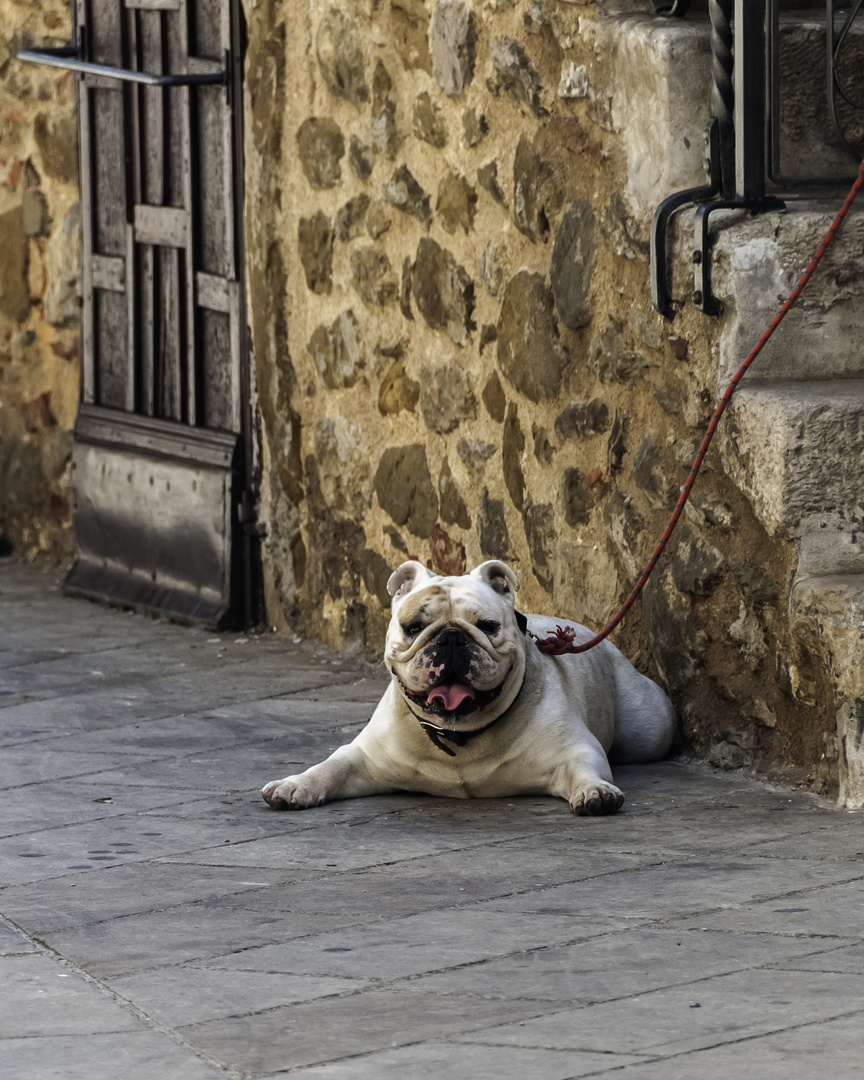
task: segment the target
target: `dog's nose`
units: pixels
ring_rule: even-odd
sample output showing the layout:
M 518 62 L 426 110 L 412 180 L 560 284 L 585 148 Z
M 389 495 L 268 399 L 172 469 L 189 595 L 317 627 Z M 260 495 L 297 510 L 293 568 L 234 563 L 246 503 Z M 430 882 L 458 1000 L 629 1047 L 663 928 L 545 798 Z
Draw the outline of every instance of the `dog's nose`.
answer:
M 464 633 L 458 629 L 449 629 L 440 634 L 438 638 L 438 642 L 439 646 L 454 649 L 465 647 L 468 643 L 468 639 Z

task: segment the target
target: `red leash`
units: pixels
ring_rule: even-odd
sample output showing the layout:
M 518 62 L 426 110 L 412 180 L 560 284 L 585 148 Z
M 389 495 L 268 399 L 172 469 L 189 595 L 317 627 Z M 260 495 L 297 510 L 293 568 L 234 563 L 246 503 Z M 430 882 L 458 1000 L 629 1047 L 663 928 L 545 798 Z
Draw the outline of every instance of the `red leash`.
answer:
M 838 213 L 807 268 L 773 320 L 737 372 L 719 401 L 696 456 L 669 523 L 650 560 L 627 598 L 610 622 L 594 637 L 579 646 L 574 644 L 575 634 L 559 626 L 546 639 L 537 639 L 537 646 L 544 653 L 555 655 L 586 652 L 607 638 L 623 619 L 640 594 L 669 541 L 686 504 L 721 417 L 744 375 L 800 296 L 835 237 L 853 202 L 864 184 L 864 161 L 859 167 L 858 176 Z

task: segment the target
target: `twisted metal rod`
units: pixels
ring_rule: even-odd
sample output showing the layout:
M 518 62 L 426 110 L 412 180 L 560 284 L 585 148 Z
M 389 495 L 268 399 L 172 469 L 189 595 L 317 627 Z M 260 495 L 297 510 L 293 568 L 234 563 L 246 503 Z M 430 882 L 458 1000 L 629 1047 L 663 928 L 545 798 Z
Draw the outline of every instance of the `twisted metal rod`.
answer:
M 733 0 L 709 0 L 709 14 L 711 22 L 710 45 L 712 56 L 711 68 L 713 81 L 711 96 L 712 115 L 722 122 L 732 122 L 734 107 L 734 96 L 733 71 L 734 67 L 732 18 Z

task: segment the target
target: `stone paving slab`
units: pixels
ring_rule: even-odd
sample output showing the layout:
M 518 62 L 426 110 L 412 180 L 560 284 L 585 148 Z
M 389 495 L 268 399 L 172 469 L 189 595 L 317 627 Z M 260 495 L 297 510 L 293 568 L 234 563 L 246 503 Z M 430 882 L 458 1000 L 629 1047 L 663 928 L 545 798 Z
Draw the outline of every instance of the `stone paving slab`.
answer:
M 66 875 L 47 889 L 42 882 L 6 887 L 1 894 L 4 914 L 19 924 L 26 920 L 28 927 L 38 934 L 65 931 L 88 924 L 116 921 L 129 916 L 171 909 L 183 905 L 237 893 L 249 893 L 278 885 L 285 875 L 281 872 L 257 869 L 251 876 L 245 868 L 187 866 L 149 861 L 119 863 L 97 873 L 87 871 Z M 0 945 L 3 939 L 0 924 Z
M 245 1014 L 258 1014 L 281 1006 L 352 993 L 368 984 L 363 980 L 332 977 L 298 976 L 270 973 L 233 971 L 228 977 L 224 971 L 191 966 L 151 969 L 128 976 L 110 977 L 107 982 L 117 993 L 131 1000 L 161 1023 L 175 1027 L 185 1027 Z
M 766 931 L 776 935 L 856 937 L 864 930 L 864 884 L 860 878 L 854 881 L 813 890 L 799 888 L 758 903 L 738 905 L 734 910 L 717 911 L 698 916 L 700 928 L 724 931 L 738 929 L 743 925 L 754 931 Z M 692 919 L 682 920 L 680 926 L 689 927 L 696 925 Z
M 494 1045 L 583 1050 L 612 1053 L 680 1054 L 832 1018 L 856 1001 L 864 1001 L 864 981 L 860 975 L 837 976 L 800 971 L 792 972 L 762 969 L 696 980 L 691 983 L 576 1009 L 569 1009 L 532 1019 L 484 1029 L 456 1037 L 458 1041 Z
M 832 1020 L 787 1028 L 777 1033 L 723 1045 L 694 1054 L 687 1054 L 646 1064 L 624 1068 L 615 1073 L 615 1080 L 693 1080 L 695 1068 L 699 1077 L 745 1077 L 756 1075 L 762 1080 L 804 1080 L 809 1077 L 820 1076 L 830 1077 L 834 1080 L 854 1080 L 861 1075 L 861 1038 L 864 1010 L 848 1008 L 855 1003 L 847 1003 L 844 1015 Z
M 698 978 L 758 968 L 777 961 L 807 954 L 814 947 L 804 939 L 766 934 L 739 933 L 726 935 L 706 934 L 698 930 L 638 929 L 605 934 L 586 935 L 586 939 L 502 958 L 420 977 L 405 985 L 409 990 L 434 991 L 453 994 L 480 993 L 507 999 L 518 998 L 553 1001 L 569 1000 L 585 1004 L 642 994 L 666 987 L 685 984 Z M 851 942 L 835 939 L 838 945 Z
M 728 858 L 715 860 L 689 859 L 678 864 L 623 870 L 614 876 L 552 886 L 543 890 L 486 902 L 482 908 L 505 912 L 578 913 L 580 921 L 593 917 L 613 917 L 617 925 L 628 928 L 636 920 L 647 920 L 661 912 L 664 919 L 703 909 L 709 912 L 707 919 L 700 916 L 700 923 L 723 917 L 716 909 L 731 909 L 737 919 L 741 904 L 764 897 L 785 896 L 791 889 L 802 895 L 801 890 L 812 888 L 823 890 L 820 897 L 824 906 L 826 885 L 853 879 L 852 889 L 860 896 L 864 867 L 849 863 L 830 865 L 814 861 L 763 859 L 737 860 Z M 627 896 L 627 903 L 610 916 L 610 894 Z
M 758 1071 L 760 1079 L 809 1080 L 815 1072 L 857 1079 L 864 1050 L 864 844 L 861 814 L 836 811 L 810 796 L 764 785 L 742 772 L 720 772 L 683 759 L 615 770 L 627 797 L 623 813 L 608 819 L 576 819 L 561 800 L 535 798 L 461 801 L 406 794 L 335 803 L 299 814 L 275 814 L 259 798 L 262 783 L 317 761 L 361 729 L 385 684 L 380 667 L 273 635 L 210 634 L 61 597 L 58 576 L 0 563 L 0 882 L 0 1075 L 38 1080 L 269 1080 L 291 1076 L 338 1080 L 470 1076 L 475 1080 L 573 1080 L 584 1075 L 646 1080 L 724 1080 Z
M 57 962 L 38 952 L 31 955 L 0 958 L 0 1011 L 3 1039 L 53 1037 L 59 1036 L 146 1030 L 144 1023 L 84 980 L 61 969 Z
M 14 788 L 3 800 L 3 819 L 0 829 L 3 838 L 34 832 L 34 822 L 42 829 L 102 821 L 105 828 L 106 819 L 143 811 L 157 812 L 169 808 L 179 813 L 184 803 L 204 802 L 208 792 L 182 788 L 127 786 L 119 790 L 113 786 L 109 789 L 87 776 L 81 780 L 52 780 L 49 785 L 36 783 Z
M 529 1077 L 533 1080 L 574 1080 L 578 1077 L 600 1075 L 620 1068 L 634 1059 L 629 1055 L 570 1052 L 564 1053 L 546 1049 L 525 1049 L 510 1047 L 479 1047 L 430 1042 L 421 1045 L 383 1051 L 366 1056 L 304 1069 L 301 1075 L 312 1080 L 368 1080 L 371 1076 L 379 1080 L 403 1080 L 407 1077 L 440 1080 L 444 1077 L 470 1077 L 474 1080 L 498 1080 L 502 1077 Z M 265 1080 L 276 1080 L 281 1073 L 272 1075 Z
M 504 915 L 475 908 L 461 909 L 456 917 L 450 909 L 359 926 L 333 933 L 311 935 L 298 940 L 244 951 L 210 963 L 211 968 L 342 976 L 363 978 L 374 972 L 375 981 L 391 981 L 435 970 L 465 970 L 465 966 L 524 951 L 548 947 L 575 937 L 584 938 L 609 930 L 608 920 L 598 919 L 577 926 L 571 915 Z
M 0 921 L 0 957 L 15 956 L 38 952 L 37 946 L 18 930 L 12 926 Z
M 266 910 L 251 910 L 243 894 L 157 911 L 131 915 L 126 918 L 87 923 L 81 926 L 47 934 L 52 948 L 95 976 L 103 978 L 219 956 L 230 950 L 242 950 L 241 956 L 256 955 L 258 946 L 280 942 L 280 948 L 289 948 L 291 939 L 306 936 L 318 931 L 357 922 L 358 916 L 301 914 L 281 910 L 275 896 Z
M 263 1014 L 226 1019 L 182 1029 L 182 1036 L 193 1046 L 243 1072 L 254 1074 L 290 1069 L 400 1045 L 437 1040 L 447 1033 L 458 1033 L 487 1024 L 492 1019 L 535 1016 L 543 1008 L 535 1002 L 515 1001 L 501 1002 L 473 995 L 405 994 L 395 990 L 360 990 L 354 993 L 275 1009 Z
M 50 1078 L 58 1080 L 117 1080 L 120 1076 L 144 1080 L 218 1080 L 226 1075 L 224 1070 L 205 1061 L 189 1047 L 180 1045 L 166 1033 L 147 1031 L 122 1031 L 108 1034 L 96 1033 L 75 1036 L 53 1037 L 0 1038 L 0 1075 L 18 1078 Z
M 776 965 L 777 969 L 808 971 L 818 971 L 830 973 L 847 973 L 864 974 L 864 946 L 860 945 L 844 946 L 838 947 L 832 944 L 827 948 L 787 962 L 782 962 Z

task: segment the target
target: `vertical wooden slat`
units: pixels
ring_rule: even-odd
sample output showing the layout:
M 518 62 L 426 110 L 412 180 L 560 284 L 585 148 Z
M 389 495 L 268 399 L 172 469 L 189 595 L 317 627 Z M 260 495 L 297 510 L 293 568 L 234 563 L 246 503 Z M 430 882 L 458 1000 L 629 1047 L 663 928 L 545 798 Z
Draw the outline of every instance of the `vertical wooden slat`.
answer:
M 195 317 L 195 288 L 194 277 L 196 266 L 195 254 L 197 229 L 193 209 L 193 176 L 198 174 L 196 157 L 193 152 L 191 133 L 191 96 L 189 87 L 183 87 L 180 92 L 180 138 L 183 204 L 190 218 L 185 251 L 185 282 L 184 299 L 186 315 L 185 368 L 186 422 L 193 427 L 198 424 L 198 376 L 196 364 L 196 339 L 197 321 Z M 178 48 L 185 72 L 189 53 L 189 19 L 188 0 L 183 0 L 178 15 Z
M 157 291 L 161 288 L 157 253 L 151 245 L 138 245 L 140 265 L 139 294 L 142 397 L 142 408 L 147 416 L 164 416 L 162 390 L 163 377 L 159 330 L 161 302 L 157 300 Z M 165 137 L 164 91 L 156 87 L 141 87 L 139 91 L 140 203 L 161 205 L 164 197 L 165 183 L 164 147 Z M 163 72 L 162 16 L 157 11 L 140 11 L 138 15 L 138 37 L 140 64 L 143 69 L 158 73 Z
M 156 353 L 158 365 L 158 415 L 165 419 L 182 420 L 182 393 L 179 348 L 179 307 L 181 300 L 179 289 L 179 249 L 164 247 L 155 247 L 157 295 L 157 306 L 155 323 L 156 337 Z
M 241 304 L 242 294 L 239 286 L 231 289 L 230 334 L 231 343 L 230 354 L 231 371 L 230 376 L 231 398 L 230 406 L 231 430 L 239 432 L 243 430 L 242 425 L 242 413 L 241 404 L 242 400 L 241 379 L 242 345 L 242 315 Z
M 180 283 L 180 263 L 178 250 L 174 248 L 158 247 L 162 296 L 162 317 L 160 323 L 161 366 L 164 380 L 163 395 L 165 417 L 178 421 L 183 420 L 183 404 L 182 343 L 180 337 L 180 309 L 183 299 Z M 178 87 L 163 91 L 163 114 L 164 122 L 162 148 L 164 187 L 162 194 L 162 206 L 176 205 L 177 185 L 176 178 L 184 166 L 177 153 Z M 165 71 L 176 71 L 176 39 L 178 22 L 182 22 L 184 11 L 161 12 L 161 48 Z
M 222 104 L 223 124 L 223 180 L 226 223 L 225 234 L 225 253 L 226 263 L 223 273 L 232 280 L 237 278 L 238 274 L 232 210 L 234 203 L 233 118 L 234 110 L 229 98 L 224 95 L 225 99 Z M 221 0 L 221 33 L 224 62 L 229 65 L 231 61 L 231 0 Z
M 128 352 L 126 366 L 126 409 L 130 412 L 136 411 L 136 402 L 138 381 L 137 377 L 136 304 L 136 295 L 137 283 L 134 229 L 133 224 L 127 224 L 126 276 L 126 293 L 128 326 L 127 331 Z
M 156 340 L 155 269 L 154 248 L 149 245 L 139 245 L 140 272 L 139 281 L 140 292 L 139 305 L 140 320 L 139 335 L 141 346 L 140 360 L 141 364 L 141 407 L 146 416 L 154 416 L 157 401 L 156 388 L 157 371 L 156 366 Z
M 96 372 L 94 343 L 94 300 L 92 270 L 93 236 L 92 157 L 91 133 L 90 96 L 86 83 L 83 79 L 78 79 L 80 141 L 81 199 L 82 285 L 83 302 L 82 319 L 82 400 L 90 405 L 96 402 Z
M 134 227 L 130 225 L 127 238 L 127 268 L 126 272 L 128 325 L 128 341 L 131 396 L 130 412 L 141 408 L 143 399 L 147 396 L 141 369 L 142 354 L 140 329 L 139 262 L 135 241 Z M 132 154 L 132 167 L 131 198 L 133 206 L 142 202 L 142 161 L 141 96 L 142 87 L 133 85 L 129 89 L 127 101 L 131 114 L 129 120 Z M 139 31 L 140 22 L 138 12 L 134 10 L 127 10 L 127 34 L 130 68 L 141 70 Z

